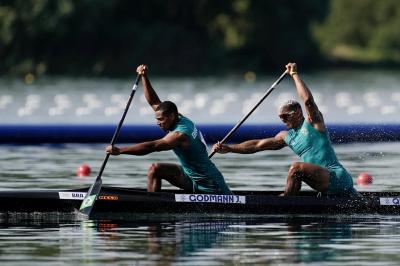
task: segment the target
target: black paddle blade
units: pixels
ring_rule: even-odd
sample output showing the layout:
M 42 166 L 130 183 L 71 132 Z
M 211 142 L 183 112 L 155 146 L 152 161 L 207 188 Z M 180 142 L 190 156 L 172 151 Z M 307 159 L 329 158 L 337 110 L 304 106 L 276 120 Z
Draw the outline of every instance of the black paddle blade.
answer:
M 96 198 L 100 191 L 102 186 L 102 179 L 98 177 L 95 182 L 90 189 L 86 195 L 80 206 L 79 212 L 89 217 L 90 214 L 93 208 Z

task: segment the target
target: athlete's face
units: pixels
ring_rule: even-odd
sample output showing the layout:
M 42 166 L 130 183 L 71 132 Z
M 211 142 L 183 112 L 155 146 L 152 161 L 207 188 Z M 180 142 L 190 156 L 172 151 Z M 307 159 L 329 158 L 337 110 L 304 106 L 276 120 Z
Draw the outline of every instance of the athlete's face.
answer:
M 155 117 L 157 121 L 157 124 L 162 130 L 167 131 L 171 129 L 174 124 L 175 120 L 175 115 L 173 114 L 166 115 L 161 111 L 156 111 L 155 113 Z
M 279 113 L 279 116 L 282 122 L 285 123 L 288 128 L 294 128 L 298 127 L 300 121 L 302 116 L 300 111 L 298 110 L 290 110 L 290 109 L 286 107 L 282 107 Z

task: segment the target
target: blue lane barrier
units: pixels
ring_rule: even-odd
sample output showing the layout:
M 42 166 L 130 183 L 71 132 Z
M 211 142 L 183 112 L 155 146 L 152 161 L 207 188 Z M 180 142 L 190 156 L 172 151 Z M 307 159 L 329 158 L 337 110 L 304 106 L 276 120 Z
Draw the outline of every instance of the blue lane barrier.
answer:
M 112 136 L 116 126 L 114 125 L 81 125 L 59 124 L 57 125 L 0 125 L 0 143 L 7 144 L 29 144 L 52 143 L 108 143 Z M 383 142 L 400 141 L 400 124 L 329 124 L 328 129 L 333 143 L 372 142 Z M 121 130 L 117 143 L 132 143 L 158 139 L 166 134 L 155 125 L 124 125 Z M 264 125 L 242 125 L 232 136 L 229 142 L 239 142 L 250 139 L 271 137 L 277 134 L 281 130 L 286 128 L 281 125 L 275 125 L 268 124 Z M 212 144 L 220 140 L 232 129 L 234 125 L 222 125 L 204 124 L 198 126 L 204 136 L 207 143 Z

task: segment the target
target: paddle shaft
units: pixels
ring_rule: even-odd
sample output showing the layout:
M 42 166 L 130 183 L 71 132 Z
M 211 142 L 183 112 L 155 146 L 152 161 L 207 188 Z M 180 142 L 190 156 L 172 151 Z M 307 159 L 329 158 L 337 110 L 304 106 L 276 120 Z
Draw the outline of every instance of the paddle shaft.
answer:
M 275 88 L 275 86 L 279 84 L 283 79 L 287 73 L 287 71 L 285 71 L 272 85 L 269 89 L 263 96 L 255 106 L 243 117 L 241 121 L 236 124 L 231 130 L 220 142 L 221 144 L 225 143 L 226 140 L 230 138 L 233 133 L 237 130 L 258 107 L 265 99 Z M 214 150 L 209 156 L 211 159 L 216 152 L 216 151 Z
M 126 107 L 119 123 L 115 131 L 110 144 L 112 147 L 115 143 L 117 138 L 118 138 L 120 130 L 122 126 L 132 101 L 138 85 L 138 83 L 140 79 L 140 75 L 138 75 L 135 82 L 130 96 L 127 102 Z M 97 178 L 101 178 L 103 172 L 110 156 L 110 154 L 107 154 L 100 169 L 99 173 Z
M 103 162 L 98 175 L 93 185 L 92 185 L 84 199 L 80 208 L 80 212 L 88 216 L 89 216 L 94 205 L 94 201 L 96 200 L 99 193 L 101 189 L 102 181 L 101 177 L 110 156 L 110 154 L 107 154 Z M 130 96 L 128 100 L 123 114 L 111 140 L 111 147 L 115 144 L 117 138 L 118 138 L 120 130 L 122 126 L 137 88 L 140 78 L 141 74 L 138 74 L 132 89 Z

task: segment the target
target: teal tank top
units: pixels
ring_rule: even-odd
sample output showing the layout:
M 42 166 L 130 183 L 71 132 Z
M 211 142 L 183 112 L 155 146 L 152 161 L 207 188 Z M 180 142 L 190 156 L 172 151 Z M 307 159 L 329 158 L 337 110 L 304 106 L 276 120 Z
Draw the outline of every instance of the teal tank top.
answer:
M 284 140 L 287 145 L 300 157 L 302 161 L 308 163 L 320 166 L 325 168 L 332 173 L 333 171 L 344 189 L 349 188 L 353 186 L 353 181 L 351 176 L 343 166 L 339 162 L 332 146 L 328 132 L 320 132 L 317 130 L 305 119 L 301 127 L 294 129 L 290 129 Z
M 227 186 L 221 173 L 209 158 L 206 144 L 200 131 L 196 127 L 193 122 L 180 114 L 178 123 L 175 126 L 171 131 L 180 132 L 188 136 L 190 140 L 189 146 L 186 150 L 179 147 L 172 149 L 177 156 L 181 164 L 184 174 L 190 178 L 196 185 L 200 191 L 208 193 L 213 193 L 232 194 Z

